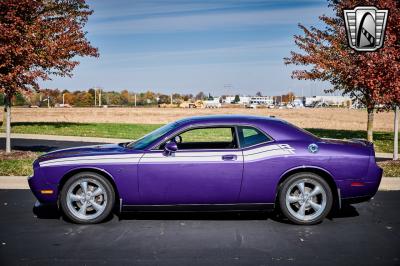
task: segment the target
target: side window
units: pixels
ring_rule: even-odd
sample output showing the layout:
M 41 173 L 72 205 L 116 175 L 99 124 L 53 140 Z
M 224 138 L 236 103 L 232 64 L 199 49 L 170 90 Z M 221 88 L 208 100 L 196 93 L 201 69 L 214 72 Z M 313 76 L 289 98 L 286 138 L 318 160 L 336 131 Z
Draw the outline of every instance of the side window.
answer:
M 233 149 L 238 147 L 236 138 L 235 129 L 232 127 L 212 127 L 208 128 L 197 128 L 188 130 L 182 133 L 175 137 L 173 141 L 177 142 L 178 150 L 199 149 Z M 160 148 L 161 148 L 165 145 L 161 145 Z
M 257 129 L 252 127 L 242 126 L 243 127 L 238 127 L 239 132 L 239 136 L 241 147 L 243 148 L 247 147 L 261 143 L 270 141 L 271 139 L 263 133 Z

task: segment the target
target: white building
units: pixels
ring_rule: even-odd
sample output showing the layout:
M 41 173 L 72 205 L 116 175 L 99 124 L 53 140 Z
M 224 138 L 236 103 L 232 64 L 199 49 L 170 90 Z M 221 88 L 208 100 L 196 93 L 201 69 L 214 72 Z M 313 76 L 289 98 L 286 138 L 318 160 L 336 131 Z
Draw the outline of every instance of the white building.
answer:
M 239 99 L 240 99 L 238 103 L 239 104 L 249 104 L 252 97 L 248 96 L 242 96 L 244 95 L 240 96 L 239 94 Z M 225 99 L 222 100 L 222 103 L 229 104 L 230 104 L 235 101 L 235 96 L 226 96 Z
M 338 106 L 347 105 L 347 104 L 351 105 L 352 102 L 350 97 L 344 96 L 333 96 L 326 95 L 322 96 L 319 96 L 305 97 L 305 106 L 309 107 L 314 106 Z
M 250 98 L 250 104 L 263 105 L 273 105 L 274 101 L 273 102 L 273 97 L 269 96 L 255 96 Z
M 292 103 L 293 107 L 298 108 L 304 108 L 303 99 L 301 98 L 303 97 L 294 99 Z
M 212 100 L 208 99 L 209 100 L 205 100 L 203 101 L 204 107 L 205 108 L 219 108 L 221 107 L 220 98 L 221 97 L 214 97 Z

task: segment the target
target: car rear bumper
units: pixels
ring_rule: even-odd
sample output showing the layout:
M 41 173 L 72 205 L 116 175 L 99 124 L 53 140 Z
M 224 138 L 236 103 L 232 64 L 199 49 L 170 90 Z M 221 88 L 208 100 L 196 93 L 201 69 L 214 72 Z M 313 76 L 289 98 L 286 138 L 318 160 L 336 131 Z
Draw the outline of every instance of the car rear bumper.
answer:
M 343 180 L 336 182 L 341 191 L 341 198 L 342 202 L 357 203 L 367 201 L 373 197 L 377 192 L 381 182 L 383 171 L 380 167 L 376 167 L 373 172 L 370 172 L 370 174 L 367 178 L 353 179 Z

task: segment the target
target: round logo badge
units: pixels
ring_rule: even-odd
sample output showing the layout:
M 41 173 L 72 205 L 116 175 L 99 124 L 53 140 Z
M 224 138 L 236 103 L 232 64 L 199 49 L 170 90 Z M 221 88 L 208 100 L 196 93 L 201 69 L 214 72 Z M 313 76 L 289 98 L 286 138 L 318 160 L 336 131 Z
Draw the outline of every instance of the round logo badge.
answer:
M 317 144 L 313 143 L 309 145 L 308 148 L 309 152 L 314 153 L 318 152 L 319 148 Z

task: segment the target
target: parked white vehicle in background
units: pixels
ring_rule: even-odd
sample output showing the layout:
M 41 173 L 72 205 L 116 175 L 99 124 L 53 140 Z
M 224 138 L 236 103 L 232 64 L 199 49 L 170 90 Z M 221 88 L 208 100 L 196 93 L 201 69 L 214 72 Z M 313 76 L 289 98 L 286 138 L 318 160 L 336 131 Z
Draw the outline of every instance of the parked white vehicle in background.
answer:
M 246 108 L 255 109 L 257 109 L 257 104 L 249 104 L 245 105 Z
M 304 105 L 301 99 L 295 99 L 292 103 L 292 104 L 294 107 L 295 108 L 304 108 Z

